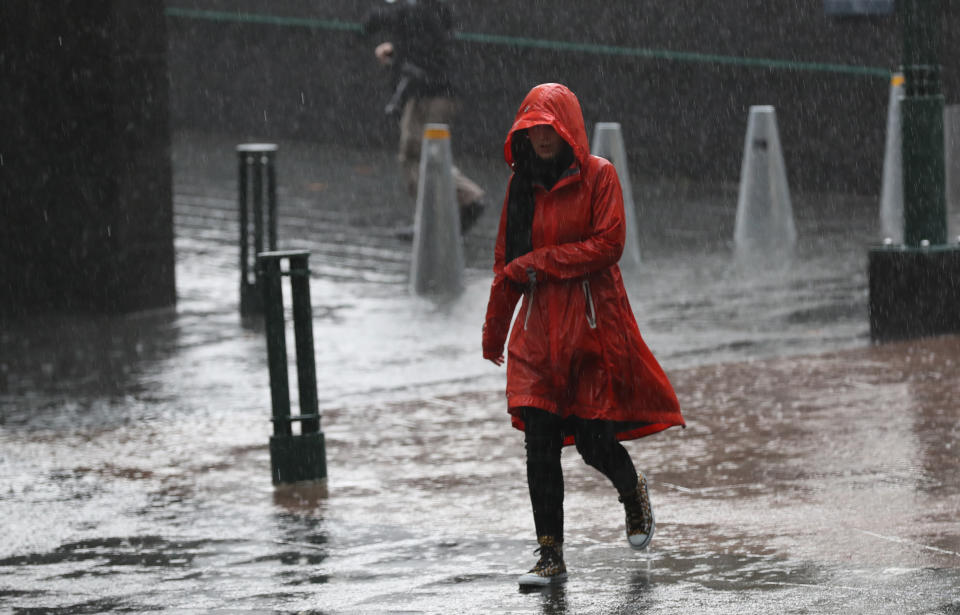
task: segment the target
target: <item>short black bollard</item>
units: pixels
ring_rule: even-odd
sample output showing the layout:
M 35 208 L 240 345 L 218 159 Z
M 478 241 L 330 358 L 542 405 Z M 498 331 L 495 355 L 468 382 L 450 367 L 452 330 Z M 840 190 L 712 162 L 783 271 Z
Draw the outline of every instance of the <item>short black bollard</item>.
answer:
M 255 256 L 266 249 L 272 251 L 277 249 L 277 232 L 276 173 L 275 168 L 277 145 L 264 143 L 238 144 L 239 181 L 238 190 L 240 245 L 240 307 L 241 315 L 259 314 L 263 311 L 262 294 L 258 272 L 253 263 Z M 267 229 L 267 247 L 264 246 L 264 225 Z
M 326 479 L 326 463 L 324 435 L 320 430 L 320 416 L 318 406 L 312 326 L 312 312 L 309 284 L 309 251 L 279 251 L 258 253 L 257 267 L 262 283 L 265 326 L 271 389 L 273 432 L 270 442 L 271 471 L 274 484 Z M 287 364 L 286 333 L 281 277 L 290 276 L 295 339 L 300 410 L 298 416 L 291 415 Z M 300 422 L 300 434 L 293 433 L 293 422 Z M 288 260 L 288 270 L 283 270 L 281 263 Z

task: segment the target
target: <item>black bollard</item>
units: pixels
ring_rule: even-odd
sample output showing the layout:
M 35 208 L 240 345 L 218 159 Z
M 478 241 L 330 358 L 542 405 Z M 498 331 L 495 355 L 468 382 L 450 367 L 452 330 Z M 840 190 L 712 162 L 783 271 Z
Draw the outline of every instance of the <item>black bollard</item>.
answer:
M 901 126 L 903 205 L 903 243 L 870 248 L 868 265 L 870 334 L 874 342 L 927 336 L 960 333 L 960 287 L 956 282 L 960 277 L 960 246 L 949 244 L 946 205 L 943 120 L 945 99 L 941 88 L 942 3 L 921 0 L 902 0 L 897 3 L 903 39 L 904 96 L 900 102 Z
M 258 272 L 253 261 L 256 255 L 265 250 L 273 251 L 277 250 L 277 232 L 276 173 L 275 168 L 277 145 L 264 143 L 248 143 L 237 146 L 239 173 L 238 193 L 240 242 L 240 307 L 241 315 L 260 314 L 263 310 L 262 295 Z M 267 247 L 264 246 L 264 226 L 267 230 Z
M 273 484 L 280 484 L 326 479 L 326 463 L 324 435 L 320 430 L 312 326 L 312 311 L 309 286 L 309 251 L 280 251 L 258 253 L 257 268 L 262 284 L 262 296 L 271 390 L 273 435 L 270 439 L 271 469 Z M 281 277 L 290 276 L 296 353 L 300 412 L 297 416 L 291 414 L 287 365 L 286 332 Z M 300 425 L 300 433 L 294 433 L 293 425 L 297 421 Z M 288 261 L 288 268 L 284 270 L 281 263 Z

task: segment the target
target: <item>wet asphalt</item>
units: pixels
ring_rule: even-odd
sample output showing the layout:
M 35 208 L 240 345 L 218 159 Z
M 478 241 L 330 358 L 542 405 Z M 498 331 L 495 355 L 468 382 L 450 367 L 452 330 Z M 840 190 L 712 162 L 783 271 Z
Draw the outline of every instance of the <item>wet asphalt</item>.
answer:
M 960 613 L 960 338 L 950 337 L 871 345 L 866 320 L 866 253 L 878 226 L 874 201 L 835 196 L 795 198 L 801 242 L 793 263 L 770 270 L 730 262 L 736 189 L 634 178 L 645 268 L 625 276 L 641 329 L 675 386 L 689 426 L 626 444 L 637 466 L 648 475 L 658 531 L 645 554 L 628 549 L 616 492 L 570 450 L 565 452 L 567 585 L 555 589 L 521 593 L 514 578 L 533 564 L 534 538 L 524 476 L 522 435 L 510 428 L 503 397 L 503 371 L 480 359 L 479 341 L 497 212 L 493 206 L 466 239 L 466 288 L 460 297 L 441 303 L 409 296 L 409 244 L 393 235 L 413 215 L 390 153 L 291 142 L 279 144 L 281 249 L 309 248 L 318 387 L 329 476 L 324 483 L 274 488 L 269 471 L 270 397 L 262 323 L 239 316 L 235 137 L 182 133 L 173 141 L 178 300 L 177 308 L 117 317 L 39 316 L 3 327 L 0 337 L 0 611 L 14 613 L 182 612 L 203 613 Z M 508 177 L 498 160 L 463 157 L 458 162 L 499 201 Z

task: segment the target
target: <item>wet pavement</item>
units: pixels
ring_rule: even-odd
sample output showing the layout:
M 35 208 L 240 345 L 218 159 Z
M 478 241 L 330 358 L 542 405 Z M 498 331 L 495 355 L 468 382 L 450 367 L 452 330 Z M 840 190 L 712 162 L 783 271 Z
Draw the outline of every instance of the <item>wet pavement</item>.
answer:
M 533 531 L 524 477 L 522 435 L 510 429 L 502 395 L 503 371 L 480 359 L 479 334 L 489 281 L 490 249 L 497 212 L 491 209 L 467 239 L 466 290 L 442 305 L 408 295 L 409 246 L 392 234 L 411 214 L 391 153 L 280 143 L 281 248 L 310 249 L 317 373 L 329 475 L 325 484 L 273 488 L 269 472 L 270 397 L 262 326 L 238 316 L 235 143 L 230 137 L 180 133 L 174 142 L 178 306 L 172 309 L 120 317 L 40 317 L 3 327 L 0 339 L 0 611 L 15 613 L 184 612 L 331 613 L 960 613 L 960 376 L 960 338 L 950 337 L 874 346 L 868 342 L 866 251 L 879 226 L 874 201 L 836 197 L 794 197 L 800 240 L 793 263 L 779 267 L 744 265 L 731 259 L 736 189 L 635 179 L 644 266 L 625 277 L 641 330 L 674 382 L 689 426 L 626 445 L 651 484 L 658 531 L 649 551 L 640 555 L 627 548 L 616 493 L 572 451 L 565 451 L 567 585 L 554 590 L 520 593 L 514 578 L 533 563 Z M 499 200 L 507 179 L 502 162 L 465 158 L 458 162 Z

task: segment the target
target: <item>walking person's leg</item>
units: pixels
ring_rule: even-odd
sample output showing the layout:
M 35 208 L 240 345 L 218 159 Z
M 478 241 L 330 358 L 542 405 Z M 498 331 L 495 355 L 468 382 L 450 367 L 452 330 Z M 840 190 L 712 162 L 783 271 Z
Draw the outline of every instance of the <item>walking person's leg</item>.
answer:
M 398 158 L 401 164 L 408 193 L 415 198 L 417 194 L 421 147 L 424 129 L 427 122 L 431 99 L 410 98 L 405 103 L 400 123 L 400 134 Z
M 398 155 L 407 189 L 411 197 L 416 198 L 419 181 L 419 167 L 422 145 L 423 132 L 428 123 L 437 123 L 451 125 L 456 112 L 457 104 L 453 99 L 445 97 L 433 97 L 431 98 L 412 98 L 406 102 L 401 118 L 400 127 L 400 139 Z M 478 220 L 484 209 L 484 191 L 474 182 L 463 174 L 455 164 L 451 170 L 453 176 L 460 217 L 461 234 L 465 234 Z M 412 226 L 409 234 L 412 239 Z
M 577 449 L 587 464 L 597 469 L 610 480 L 619 493 L 619 501 L 624 504 L 626 519 L 626 533 L 629 544 L 636 549 L 643 549 L 649 544 L 655 530 L 655 522 L 645 475 L 638 473 L 628 452 L 616 438 L 615 424 L 609 421 L 597 420 L 577 420 L 575 437 Z
M 519 579 L 520 585 L 548 585 L 566 580 L 566 570 L 562 554 L 563 530 L 563 502 L 564 492 L 561 461 L 563 436 L 561 419 L 552 413 L 536 408 L 524 408 L 525 438 L 527 457 L 527 479 L 539 549 L 540 558 L 535 566 Z

